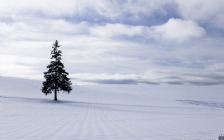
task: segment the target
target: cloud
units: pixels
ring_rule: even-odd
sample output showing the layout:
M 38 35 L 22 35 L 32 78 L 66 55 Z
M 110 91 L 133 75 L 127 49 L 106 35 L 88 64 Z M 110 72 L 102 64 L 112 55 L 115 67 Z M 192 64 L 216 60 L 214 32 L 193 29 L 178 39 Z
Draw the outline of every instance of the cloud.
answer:
M 152 85 L 169 84 L 173 84 L 177 85 L 181 84 L 190 85 L 211 85 L 224 84 L 224 77 L 223 72 L 215 73 L 217 74 L 212 74 L 208 72 L 201 72 L 198 70 L 196 71 L 192 69 L 185 69 L 176 67 L 171 70 L 167 70 L 155 69 L 146 71 L 142 73 L 134 74 L 119 74 L 121 73 L 112 74 L 100 73 L 102 74 L 84 73 L 78 73 L 70 75 L 74 81 L 74 82 L 83 83 L 87 83 L 110 84 L 148 84 Z
M 117 23 L 115 24 L 108 24 L 101 26 L 97 26 L 90 29 L 90 33 L 93 35 L 109 38 L 126 36 L 126 37 L 143 36 L 143 38 L 146 34 L 144 32 L 145 28 L 147 31 L 148 27 L 142 26 L 134 26 L 122 24 Z
M 205 29 L 193 21 L 189 20 L 177 19 L 171 18 L 165 23 L 164 24 L 150 27 L 144 26 L 137 26 L 121 24 L 108 24 L 101 26 L 97 26 L 93 28 L 90 29 L 90 33 L 97 36 L 109 38 L 123 38 L 127 37 L 134 38 L 142 37 L 146 39 L 154 39 L 158 41 L 170 42 L 174 42 L 181 43 L 194 39 L 202 38 L 206 33 Z
M 72 14 L 75 8 L 76 8 L 75 5 L 77 5 L 77 1 L 69 0 L 64 1 L 62 0 L 55 1 L 51 0 L 45 0 L 44 2 L 36 0 L 31 1 L 27 0 L 16 1 L 10 0 L 6 0 L 8 1 L 1 0 L 1 2 L 0 11 L 1 15 L 5 15 L 16 16 L 16 15 L 17 14 L 21 15 L 23 14 L 27 15 L 38 14 L 46 15 L 57 16 L 67 14 Z M 11 14 L 13 13 L 17 13 L 15 14 Z
M 43 79 L 43 74 L 50 60 L 50 52 L 52 44 L 56 39 L 59 40 L 63 54 L 62 60 L 66 69 L 76 83 L 135 84 L 195 84 L 200 85 L 219 84 L 223 83 L 223 74 L 222 72 L 224 59 L 222 51 L 224 53 L 223 43 L 222 22 L 223 12 L 222 8 L 223 2 L 219 1 L 212 2 L 205 0 L 191 1 L 161 0 L 143 0 L 139 1 L 135 0 L 119 1 L 118 0 L 100 1 L 85 0 L 85 1 L 62 0 L 52 1 L 54 0 L 39 1 L 35 0 L 31 1 L 27 0 L 15 1 L 11 0 L 5 1 L 0 1 L 0 39 L 1 57 L 0 64 L 5 67 L 0 67 L 1 75 L 38 79 Z
M 186 20 L 170 18 L 165 24 L 152 27 L 151 30 L 151 36 L 156 39 L 158 40 L 162 40 L 174 42 L 182 42 L 187 41 L 191 39 L 198 38 L 202 37 L 206 32 L 205 30 L 196 23 L 190 20 Z
M 159 13 L 164 13 L 163 7 L 167 5 L 167 3 L 172 3 L 165 0 L 158 1 L 156 0 L 151 0 L 150 2 L 146 0 L 139 1 L 133 0 L 124 1 L 112 0 L 105 1 L 103 0 L 92 1 L 92 0 L 79 1 L 69 0 L 63 1 L 65 0 L 56 0 L 58 1 L 51 0 L 47 0 L 43 1 L 35 0 L 30 1 L 28 0 L 20 0 L 19 2 L 11 0 L 6 0 L 8 1 L 1 0 L 0 13 L 3 15 L 12 15 L 12 13 L 32 15 L 33 14 L 45 16 L 54 16 L 58 17 L 65 16 L 84 15 L 85 14 L 89 15 L 90 14 L 86 12 L 93 12 L 97 14 L 105 17 L 114 19 L 115 18 L 121 17 L 127 14 L 131 14 L 132 16 L 140 18 L 142 14 L 147 15 L 152 15 L 156 11 L 162 11 Z
M 211 1 L 209 0 L 200 0 L 194 1 L 196 0 L 191 0 L 185 1 L 175 0 L 176 4 L 177 3 L 180 13 L 181 14 L 183 18 L 204 24 L 209 24 L 209 26 L 215 28 L 220 29 L 224 29 L 223 25 L 224 23 L 224 14 L 223 16 L 224 11 L 223 7 L 224 5 L 224 1 L 216 0 Z

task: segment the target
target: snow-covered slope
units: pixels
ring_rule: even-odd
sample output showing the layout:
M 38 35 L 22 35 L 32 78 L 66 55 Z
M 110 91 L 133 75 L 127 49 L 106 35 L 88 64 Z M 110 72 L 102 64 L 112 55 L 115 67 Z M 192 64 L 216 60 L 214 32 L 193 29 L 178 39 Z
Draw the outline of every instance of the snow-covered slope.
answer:
M 59 140 L 88 139 L 95 140 L 102 139 L 139 140 L 143 139 L 148 140 L 175 140 L 184 139 L 188 140 L 209 139 L 218 139 L 218 135 L 224 133 L 224 129 L 223 125 L 224 119 L 224 96 L 223 92 L 224 86 L 166 86 L 134 85 L 109 85 L 75 86 L 71 94 L 59 93 L 59 102 L 52 101 L 53 95 L 46 96 L 40 91 L 41 87 L 41 81 L 0 77 L 0 139 L 5 140 L 24 139 L 29 140 L 46 139 Z

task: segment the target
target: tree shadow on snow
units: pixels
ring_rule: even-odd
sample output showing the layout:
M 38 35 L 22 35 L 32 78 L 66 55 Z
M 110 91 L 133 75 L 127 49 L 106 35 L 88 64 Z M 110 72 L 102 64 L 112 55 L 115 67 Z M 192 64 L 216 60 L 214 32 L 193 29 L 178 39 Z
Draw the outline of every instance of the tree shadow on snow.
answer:
M 41 104 L 56 105 L 69 107 L 74 108 L 86 108 L 95 110 L 112 111 L 131 112 L 148 113 L 149 111 L 151 112 L 153 111 L 149 109 L 154 107 L 153 106 L 135 105 L 116 104 L 102 103 L 81 102 L 76 101 L 60 100 L 55 101 L 50 99 L 35 98 L 21 97 L 2 96 L 0 98 L 4 99 L 4 101 L 9 103 L 10 102 L 24 103 L 33 104 Z

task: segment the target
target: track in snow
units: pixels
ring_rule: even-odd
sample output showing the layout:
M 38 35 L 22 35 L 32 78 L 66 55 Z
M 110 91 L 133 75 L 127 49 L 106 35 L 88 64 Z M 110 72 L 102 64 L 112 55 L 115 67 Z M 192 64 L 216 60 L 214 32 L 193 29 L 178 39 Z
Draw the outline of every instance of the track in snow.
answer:
M 220 116 L 216 114 L 224 111 L 219 109 L 204 108 L 180 107 L 167 107 L 130 105 L 95 103 L 90 103 L 70 101 L 62 101 L 56 102 L 46 99 L 18 98 L 1 96 L 1 106 L 5 109 L 1 111 L 1 124 L 0 139 L 48 139 L 93 139 L 159 139 L 162 137 L 167 137 L 168 139 L 189 138 L 193 137 L 198 139 L 203 137 L 212 138 L 216 132 L 213 128 L 202 130 L 204 124 L 217 126 L 219 123 L 213 120 L 217 119 L 221 120 Z

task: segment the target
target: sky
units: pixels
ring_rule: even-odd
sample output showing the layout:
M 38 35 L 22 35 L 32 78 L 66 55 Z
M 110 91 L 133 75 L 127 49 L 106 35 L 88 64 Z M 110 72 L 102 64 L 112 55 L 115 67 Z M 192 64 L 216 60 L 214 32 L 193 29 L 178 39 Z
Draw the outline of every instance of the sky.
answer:
M 63 53 L 62 60 L 65 66 L 66 71 L 70 73 L 69 77 L 71 78 L 74 84 L 150 84 L 155 85 L 168 84 L 177 85 L 181 84 L 194 85 L 213 85 L 224 84 L 224 48 L 223 44 L 224 36 L 224 0 L 117 0 L 18 0 L 0 0 L 0 72 L 0 76 L 16 77 L 43 80 L 43 72 L 47 71 L 46 67 L 50 62 L 50 54 L 54 41 L 58 40 Z

